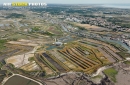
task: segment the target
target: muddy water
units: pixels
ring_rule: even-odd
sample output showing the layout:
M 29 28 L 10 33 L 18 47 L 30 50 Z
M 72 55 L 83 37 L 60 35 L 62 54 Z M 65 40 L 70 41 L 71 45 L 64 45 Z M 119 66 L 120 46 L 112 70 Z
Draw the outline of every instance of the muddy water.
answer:
M 39 85 L 39 84 L 31 80 L 24 78 L 20 76 L 14 75 L 16 76 L 11 77 L 4 85 Z

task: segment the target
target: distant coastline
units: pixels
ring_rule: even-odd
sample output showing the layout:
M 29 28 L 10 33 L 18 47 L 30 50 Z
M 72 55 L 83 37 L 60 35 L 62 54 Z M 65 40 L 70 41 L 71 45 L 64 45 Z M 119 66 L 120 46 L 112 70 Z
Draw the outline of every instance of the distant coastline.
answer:
M 130 9 L 130 4 L 104 4 L 100 6 L 105 7 L 116 8 L 121 8 L 126 9 Z

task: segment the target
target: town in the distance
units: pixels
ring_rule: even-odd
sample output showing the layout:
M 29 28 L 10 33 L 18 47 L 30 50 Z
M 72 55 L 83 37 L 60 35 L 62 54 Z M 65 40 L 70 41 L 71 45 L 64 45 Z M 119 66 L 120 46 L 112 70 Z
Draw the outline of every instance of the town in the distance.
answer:
M 26 2 L 22 4 L 17 3 L 14 3 L 13 6 L 9 4 L 0 5 L 0 85 L 130 85 L 130 8 L 124 8 L 108 7 L 103 5 L 97 4 L 50 4 L 42 3 L 36 4 L 30 3 L 28 7 Z

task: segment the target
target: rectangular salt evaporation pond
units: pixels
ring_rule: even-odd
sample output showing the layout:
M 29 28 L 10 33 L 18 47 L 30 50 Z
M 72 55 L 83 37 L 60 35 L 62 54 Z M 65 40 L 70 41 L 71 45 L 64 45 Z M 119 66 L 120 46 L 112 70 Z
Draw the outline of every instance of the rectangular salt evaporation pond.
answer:
M 7 81 L 4 85 L 40 85 L 40 84 L 36 82 L 25 78 L 17 75 L 16 75 L 12 77 L 8 80 Z

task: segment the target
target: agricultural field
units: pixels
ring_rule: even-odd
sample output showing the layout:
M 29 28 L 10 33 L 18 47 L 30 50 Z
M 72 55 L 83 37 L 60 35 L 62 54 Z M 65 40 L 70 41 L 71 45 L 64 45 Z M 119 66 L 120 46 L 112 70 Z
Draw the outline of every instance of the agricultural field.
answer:
M 63 49 L 55 49 L 51 50 L 41 53 L 40 54 L 40 55 L 35 58 L 37 58 L 37 62 L 40 62 L 41 68 L 43 64 L 44 65 L 48 66 L 52 71 L 57 73 L 58 72 L 63 73 L 61 72 L 77 71 L 77 72 L 82 71 L 88 74 L 90 74 L 94 72 L 99 68 L 104 65 L 109 64 L 109 62 L 107 58 L 100 52 L 95 48 L 91 46 L 82 44 L 77 42 L 71 42 L 73 43 L 69 43 L 65 45 Z
M 83 27 L 88 30 L 93 31 L 97 31 L 95 32 L 100 31 L 105 31 L 103 30 L 108 31 L 110 31 L 108 29 L 101 27 L 93 25 L 87 24 L 74 23 L 75 26 L 78 26 Z
M 33 47 L 32 46 L 28 46 L 27 48 L 27 46 L 19 45 L 5 44 L 5 51 L 1 51 L 1 53 L 0 60 L 4 59 L 8 57 L 20 54 L 22 54 L 22 53 L 30 51 Z
M 112 45 L 111 44 L 107 44 L 103 42 L 96 40 L 91 39 L 87 39 L 82 42 L 80 40 L 80 43 L 92 46 L 98 49 L 109 61 L 109 62 L 113 63 L 116 62 L 121 61 L 126 57 L 124 56 L 129 56 L 129 53 L 123 52 L 122 52 L 117 48 L 116 48 Z

